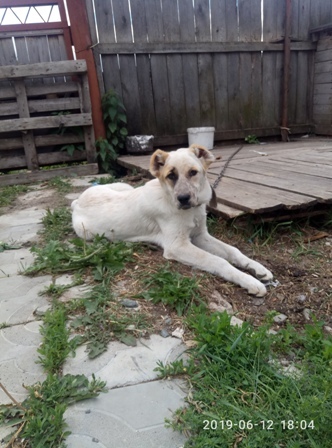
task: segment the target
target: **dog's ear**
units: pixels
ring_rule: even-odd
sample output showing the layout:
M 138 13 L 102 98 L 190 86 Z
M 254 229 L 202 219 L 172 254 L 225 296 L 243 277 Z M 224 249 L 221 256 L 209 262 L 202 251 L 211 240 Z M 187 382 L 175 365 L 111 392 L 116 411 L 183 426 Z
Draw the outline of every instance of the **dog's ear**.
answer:
M 165 165 L 166 160 L 169 155 L 168 153 L 159 149 L 157 149 L 152 155 L 150 161 L 150 171 L 152 175 L 158 178 L 160 175 L 160 171 L 161 167 Z
M 196 144 L 192 144 L 189 148 L 196 156 L 197 158 L 201 159 L 201 162 L 206 170 L 209 166 L 215 159 L 214 155 L 208 150 L 204 147 L 200 145 Z
M 217 208 L 217 196 L 215 191 L 213 187 L 211 185 L 212 195 L 212 196 L 209 203 L 209 206 L 213 208 Z

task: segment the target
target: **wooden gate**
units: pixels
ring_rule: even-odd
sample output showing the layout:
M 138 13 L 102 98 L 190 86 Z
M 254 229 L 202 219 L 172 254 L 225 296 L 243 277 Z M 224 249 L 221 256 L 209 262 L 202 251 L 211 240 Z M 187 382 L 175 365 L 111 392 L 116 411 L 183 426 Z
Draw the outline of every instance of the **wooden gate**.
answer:
M 186 128 L 194 126 L 215 126 L 217 139 L 242 138 L 249 134 L 264 135 L 280 135 L 281 95 L 281 85 L 283 73 L 283 49 L 285 0 L 127 0 L 94 0 L 97 31 L 95 27 L 92 0 L 85 0 L 90 14 L 91 31 L 95 38 L 94 53 L 102 74 L 105 90 L 112 88 L 121 96 L 127 109 L 130 134 L 155 134 L 157 144 L 172 144 L 183 143 L 187 141 Z M 312 128 L 312 105 L 315 44 L 310 41 L 309 28 L 331 20 L 331 0 L 297 0 L 292 2 L 292 27 L 289 120 L 292 133 L 309 132 Z

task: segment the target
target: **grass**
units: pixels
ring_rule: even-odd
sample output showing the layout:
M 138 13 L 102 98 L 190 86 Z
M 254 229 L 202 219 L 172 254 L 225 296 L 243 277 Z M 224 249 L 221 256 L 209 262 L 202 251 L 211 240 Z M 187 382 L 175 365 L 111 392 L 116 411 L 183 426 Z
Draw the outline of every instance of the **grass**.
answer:
M 45 215 L 42 219 L 42 223 L 44 227 L 43 231 L 41 232 L 45 241 L 58 240 L 63 240 L 65 236 L 69 235 L 72 230 L 72 221 L 71 214 L 70 210 L 66 207 L 59 207 L 53 210 L 47 209 Z
M 25 193 L 29 191 L 29 187 L 25 185 L 12 185 L 14 186 L 9 186 L 1 188 L 0 191 L 0 207 L 4 207 L 10 205 L 16 198 L 18 196 L 23 193 Z
M 332 339 L 324 336 L 321 323 L 308 324 L 302 334 L 289 327 L 275 336 L 267 334 L 268 324 L 255 329 L 245 322 L 241 328 L 230 326 L 230 317 L 225 313 L 216 313 L 209 315 L 201 307 L 192 310 L 187 323 L 196 335 L 197 346 L 191 351 L 191 361 L 186 371 L 191 389 L 187 400 L 188 406 L 177 411 L 168 423 L 174 429 L 185 432 L 190 437 L 185 446 L 198 448 L 213 447 L 219 448 L 239 446 L 247 448 L 266 447 L 310 447 L 329 448 L 332 435 Z M 300 374 L 286 374 L 278 363 L 272 361 L 291 354 Z M 164 376 L 165 366 L 159 366 L 160 374 Z M 168 371 L 172 374 L 172 368 L 168 367 Z
M 166 267 L 162 266 L 156 272 L 149 275 L 143 282 L 146 289 L 141 295 L 141 296 L 155 304 L 161 302 L 166 305 L 175 310 L 179 316 L 182 316 L 193 303 L 200 300 L 199 288 L 199 284 L 195 276 L 187 277 L 175 271 L 171 271 L 168 264 Z
M 70 182 L 60 176 L 57 176 L 49 180 L 48 181 L 48 186 L 57 190 L 58 192 L 63 194 L 68 193 L 72 190 L 72 186 L 71 186 Z

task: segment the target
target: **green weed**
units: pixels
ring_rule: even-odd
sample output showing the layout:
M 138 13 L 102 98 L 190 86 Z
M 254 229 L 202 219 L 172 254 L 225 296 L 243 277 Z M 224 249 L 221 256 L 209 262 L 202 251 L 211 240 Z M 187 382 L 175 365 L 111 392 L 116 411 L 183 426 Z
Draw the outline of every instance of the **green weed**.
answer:
M 35 259 L 34 264 L 28 267 L 24 272 L 27 276 L 42 272 L 54 274 L 64 272 L 78 271 L 83 269 L 90 268 L 93 270 L 93 275 L 96 280 L 101 280 L 106 272 L 110 272 L 115 273 L 122 269 L 125 263 L 131 260 L 133 251 L 131 244 L 122 242 L 113 243 L 103 237 L 96 236 L 92 242 L 87 242 L 78 238 L 73 239 L 68 242 L 64 241 L 52 240 L 47 243 L 44 247 L 34 247 L 30 250 L 35 254 Z
M 7 186 L 0 189 L 0 207 L 4 207 L 10 205 L 16 198 L 18 196 L 23 193 L 25 193 L 29 191 L 29 187 L 25 185 L 14 185 L 12 186 Z
M 66 207 L 61 207 L 53 210 L 47 209 L 45 215 L 42 219 L 42 223 L 44 226 L 42 233 L 45 241 L 57 240 L 61 240 L 72 231 L 72 219 L 70 210 Z
M 147 290 L 142 293 L 141 296 L 154 303 L 162 302 L 163 304 L 167 305 L 176 310 L 179 316 L 183 315 L 192 303 L 201 300 L 199 292 L 199 283 L 195 277 L 186 277 L 179 273 L 171 271 L 167 265 L 166 267 L 162 267 L 155 273 L 144 280 L 144 284 Z
M 324 337 L 320 323 L 309 324 L 303 333 L 287 330 L 276 336 L 267 333 L 269 326 L 264 325 L 257 329 L 245 322 L 242 327 L 230 326 L 230 317 L 225 313 L 208 315 L 202 307 L 193 310 L 187 322 L 196 335 L 197 345 L 191 351 L 193 371 L 190 376 L 191 392 L 188 398 L 188 406 L 177 411 L 172 420 L 168 422 L 173 428 L 186 432 L 190 437 L 185 446 L 199 448 L 214 447 L 218 448 L 235 446 L 240 442 L 242 447 L 311 447 L 328 448 L 332 437 L 332 339 Z M 275 360 L 277 356 L 285 356 L 291 352 L 296 352 L 294 363 L 300 374 L 286 374 Z
M 70 183 L 65 179 L 60 176 L 56 176 L 48 181 L 49 188 L 50 187 L 51 187 L 55 189 L 60 193 L 68 193 L 70 192 L 72 188 Z

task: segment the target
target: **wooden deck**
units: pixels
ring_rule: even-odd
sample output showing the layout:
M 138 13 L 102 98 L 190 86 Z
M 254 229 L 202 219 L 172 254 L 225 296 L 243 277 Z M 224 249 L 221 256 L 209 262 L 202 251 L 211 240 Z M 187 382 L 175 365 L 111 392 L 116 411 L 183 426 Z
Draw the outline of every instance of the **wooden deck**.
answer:
M 242 149 L 230 162 L 220 183 L 216 190 L 218 201 L 218 207 L 212 211 L 228 219 L 250 214 L 259 215 L 263 219 L 281 219 L 320 213 L 330 207 L 332 203 L 332 139 L 302 139 L 294 142 L 259 145 L 245 145 Z M 208 178 L 212 185 L 223 166 L 234 152 L 238 146 L 227 146 L 214 149 L 213 152 L 217 160 L 209 167 Z M 150 155 L 128 156 L 118 158 L 120 164 L 130 169 L 137 168 L 148 174 Z

